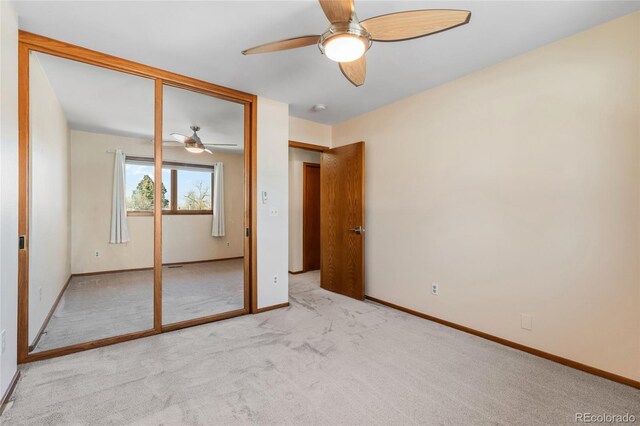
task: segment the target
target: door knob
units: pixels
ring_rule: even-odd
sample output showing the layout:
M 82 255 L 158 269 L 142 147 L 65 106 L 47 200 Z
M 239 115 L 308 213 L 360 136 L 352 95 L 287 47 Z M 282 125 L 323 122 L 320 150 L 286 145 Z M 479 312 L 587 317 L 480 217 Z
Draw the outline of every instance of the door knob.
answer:
M 349 231 L 351 231 L 359 235 L 365 232 L 365 229 L 361 226 L 357 226 L 359 227 L 349 229 Z

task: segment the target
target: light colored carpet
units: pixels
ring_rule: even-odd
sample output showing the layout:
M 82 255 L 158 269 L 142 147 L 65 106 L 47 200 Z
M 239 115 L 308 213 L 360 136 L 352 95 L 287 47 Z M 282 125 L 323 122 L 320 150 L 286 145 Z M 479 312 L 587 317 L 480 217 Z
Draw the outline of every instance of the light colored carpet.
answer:
M 36 347 L 35 352 L 153 328 L 153 270 L 148 270 L 73 277 L 59 303 Z M 242 259 L 180 265 L 181 267 L 163 267 L 163 323 L 167 324 L 240 309 L 244 307 L 244 276 Z
M 4 425 L 53 424 L 298 424 L 363 424 L 436 424 L 461 425 L 574 424 L 575 412 L 608 413 L 633 413 L 640 417 L 640 390 L 621 385 L 372 303 L 353 300 L 318 288 L 318 273 L 290 276 L 290 307 L 257 315 L 250 315 L 23 366 L 13 403 L 1 418 Z
M 169 324 L 191 319 L 242 309 L 244 305 L 244 260 L 239 258 L 234 260 L 220 261 L 185 265 L 179 268 L 163 267 L 163 324 Z

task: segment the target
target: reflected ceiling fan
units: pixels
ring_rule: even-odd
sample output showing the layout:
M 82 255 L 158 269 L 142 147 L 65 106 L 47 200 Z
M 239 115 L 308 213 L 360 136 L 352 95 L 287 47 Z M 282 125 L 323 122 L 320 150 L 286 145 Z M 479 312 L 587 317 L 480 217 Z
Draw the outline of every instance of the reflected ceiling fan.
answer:
M 268 43 L 242 51 L 243 55 L 272 52 L 308 46 L 317 44 L 321 52 L 330 59 L 339 63 L 340 68 L 345 77 L 356 86 L 363 85 L 366 75 L 366 66 L 365 53 L 371 46 L 373 41 L 390 42 L 402 41 L 434 34 L 466 24 L 470 21 L 471 12 L 466 10 L 426 9 L 393 13 L 374 17 L 359 21 L 355 13 L 354 0 L 318 0 L 331 25 L 322 35 L 309 35 Z
M 211 146 L 237 146 L 237 144 L 216 143 L 214 144 L 203 144 L 200 138 L 197 134 L 201 127 L 193 125 L 195 126 L 190 126 L 190 128 L 193 132 L 192 136 L 187 136 L 177 133 L 171 133 L 170 135 L 177 141 L 183 144 L 186 150 L 192 153 L 199 153 L 206 152 L 210 154 L 214 154 L 211 150 L 206 147 Z

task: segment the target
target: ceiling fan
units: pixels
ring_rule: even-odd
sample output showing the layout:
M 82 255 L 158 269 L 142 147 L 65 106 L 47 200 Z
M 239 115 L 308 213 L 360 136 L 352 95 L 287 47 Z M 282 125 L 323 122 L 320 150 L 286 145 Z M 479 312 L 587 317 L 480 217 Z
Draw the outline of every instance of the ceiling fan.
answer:
M 186 150 L 192 153 L 199 153 L 206 152 L 210 154 L 214 154 L 211 150 L 206 147 L 211 146 L 237 146 L 237 144 L 216 143 L 214 144 L 203 144 L 200 138 L 197 134 L 201 127 L 193 125 L 195 126 L 190 126 L 190 128 L 193 132 L 192 136 L 187 136 L 177 133 L 171 133 L 171 136 L 177 141 L 183 144 Z
M 472 12 L 466 10 L 426 9 L 393 13 L 374 17 L 359 21 L 355 13 L 354 0 L 318 0 L 331 25 L 322 35 L 309 35 L 268 43 L 242 51 L 243 55 L 272 52 L 308 46 L 317 44 L 321 52 L 330 59 L 338 63 L 343 74 L 355 87 L 364 84 L 366 74 L 365 52 L 371 47 L 373 41 L 389 42 L 402 41 L 421 37 L 451 29 L 469 22 Z

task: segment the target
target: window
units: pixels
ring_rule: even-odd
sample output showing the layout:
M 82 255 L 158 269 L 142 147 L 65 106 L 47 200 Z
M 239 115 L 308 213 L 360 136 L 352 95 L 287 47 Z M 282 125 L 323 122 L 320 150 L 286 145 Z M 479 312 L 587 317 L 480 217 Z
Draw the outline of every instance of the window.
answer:
M 152 212 L 154 203 L 154 166 L 148 162 L 131 161 L 127 160 L 125 165 L 126 195 L 127 211 L 144 212 Z M 171 187 L 171 169 L 163 169 L 163 200 L 162 198 L 163 209 L 171 209 L 170 199 Z
M 211 202 L 212 196 L 212 173 L 206 171 L 183 169 L 179 169 L 177 172 L 177 210 L 212 210 L 212 206 Z
M 212 201 L 213 166 L 168 162 L 164 162 L 162 173 L 162 204 L 163 214 L 212 214 Z M 125 163 L 126 195 L 127 210 L 129 215 L 152 215 L 154 203 L 154 172 L 153 159 L 140 157 L 132 157 L 128 156 Z

